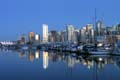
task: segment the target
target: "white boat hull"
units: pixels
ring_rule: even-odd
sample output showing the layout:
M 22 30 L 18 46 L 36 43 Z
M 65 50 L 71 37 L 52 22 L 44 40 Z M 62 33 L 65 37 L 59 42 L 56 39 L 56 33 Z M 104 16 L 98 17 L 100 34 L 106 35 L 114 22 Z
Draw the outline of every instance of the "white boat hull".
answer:
M 22 50 L 28 50 L 29 48 L 25 46 L 26 47 L 22 47 Z
M 90 54 L 102 55 L 106 55 L 110 54 L 110 51 L 106 50 L 99 50 L 95 51 L 89 51 Z

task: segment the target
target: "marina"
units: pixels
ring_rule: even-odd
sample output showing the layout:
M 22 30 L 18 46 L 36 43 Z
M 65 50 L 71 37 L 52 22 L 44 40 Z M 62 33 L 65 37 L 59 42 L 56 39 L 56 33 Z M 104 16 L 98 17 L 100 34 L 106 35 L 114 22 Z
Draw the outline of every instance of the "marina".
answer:
M 57 44 L 59 43 L 50 44 L 49 42 L 49 44 L 45 44 L 33 45 L 35 46 L 31 45 L 2 45 L 0 48 L 1 49 L 17 50 L 24 50 L 26 51 L 31 50 L 35 50 L 50 51 L 56 51 L 63 52 L 76 53 L 82 55 L 120 55 L 120 48 L 116 46 L 115 47 L 107 46 L 108 45 L 102 46 L 96 46 L 92 44 L 86 45 L 80 45 L 72 44 L 66 45 L 62 43 Z
M 109 80 L 119 80 L 120 78 L 119 76 L 120 72 L 120 56 L 106 55 L 82 55 L 74 53 L 65 52 L 53 51 L 47 51 L 33 50 L 28 49 L 30 50 L 14 50 L 16 51 L 10 50 L 0 50 L 0 65 L 1 63 L 0 72 L 1 76 L 0 79 L 5 80 L 12 79 L 17 80 L 21 79 L 22 80 L 32 80 L 36 79 L 53 80 L 66 80 L 64 79 L 71 80 L 76 80 L 80 79 L 85 80 Z M 5 76 L 6 73 L 12 73 L 10 74 Z M 8 63 L 5 63 L 9 61 L 9 65 Z M 5 72 L 3 71 L 6 70 Z M 22 76 L 19 76 L 20 75 Z

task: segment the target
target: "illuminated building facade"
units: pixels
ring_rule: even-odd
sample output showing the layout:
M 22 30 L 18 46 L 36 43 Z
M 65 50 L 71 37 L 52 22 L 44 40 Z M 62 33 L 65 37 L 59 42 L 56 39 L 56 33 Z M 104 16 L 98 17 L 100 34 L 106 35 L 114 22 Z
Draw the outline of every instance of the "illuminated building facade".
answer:
M 30 32 L 29 35 L 29 42 L 32 43 L 35 41 L 35 36 L 34 32 Z
M 25 36 L 23 33 L 20 38 L 20 44 L 24 44 L 23 45 L 26 43 Z
M 98 20 L 100 21 L 97 21 L 96 26 L 96 35 L 98 36 L 102 36 L 104 32 L 103 29 L 104 26 L 103 25 L 102 21 Z
M 35 41 L 36 43 L 40 43 L 40 36 L 41 35 L 37 34 L 35 36 Z
M 72 25 L 67 25 L 67 38 L 68 42 L 74 42 L 74 26 Z
M 43 43 L 49 42 L 48 41 L 48 25 L 47 24 L 43 24 L 42 28 L 43 26 Z
M 91 43 L 94 42 L 94 35 L 93 24 L 87 24 L 86 27 L 86 41 L 87 43 Z

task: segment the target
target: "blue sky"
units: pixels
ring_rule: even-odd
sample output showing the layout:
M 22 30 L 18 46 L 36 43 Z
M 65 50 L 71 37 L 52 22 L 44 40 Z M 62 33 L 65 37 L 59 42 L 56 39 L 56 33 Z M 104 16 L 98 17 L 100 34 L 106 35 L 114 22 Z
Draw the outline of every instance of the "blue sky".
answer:
M 47 24 L 49 25 L 49 30 L 54 30 L 52 29 L 59 30 L 64 30 L 67 23 L 68 24 L 72 24 L 76 26 L 76 28 L 80 28 L 84 26 L 88 23 L 93 23 L 94 21 L 94 10 L 96 7 L 97 13 L 97 19 L 103 20 L 105 24 L 109 26 L 117 23 L 120 22 L 120 11 L 119 6 L 120 0 L 0 0 L 0 40 L 16 40 L 20 34 L 24 34 L 28 35 L 28 32 L 32 31 L 36 33 L 42 34 L 42 24 L 46 23 Z

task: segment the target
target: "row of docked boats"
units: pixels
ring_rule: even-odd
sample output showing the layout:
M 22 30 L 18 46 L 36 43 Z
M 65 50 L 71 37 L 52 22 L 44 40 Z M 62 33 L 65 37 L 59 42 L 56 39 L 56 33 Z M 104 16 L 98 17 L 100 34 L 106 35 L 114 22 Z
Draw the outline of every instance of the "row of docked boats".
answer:
M 84 53 L 93 54 L 110 54 L 112 50 L 112 48 L 108 45 L 103 46 L 105 47 L 101 46 L 103 47 L 98 47 L 92 44 L 93 45 L 80 45 L 80 46 L 73 44 L 69 44 L 71 45 L 51 45 L 53 46 L 50 45 L 46 47 L 43 47 L 43 50 L 52 50 L 64 52 L 70 52 L 75 53 L 75 52 L 79 53 L 83 53 L 84 55 Z
M 98 55 L 103 55 L 116 54 L 120 54 L 120 49 L 118 47 L 116 48 L 109 45 L 100 46 L 94 45 L 96 44 L 92 44 L 80 45 L 80 46 L 73 44 L 69 45 L 51 45 L 41 46 L 43 47 L 40 49 L 44 50 L 54 50 L 59 51 L 63 52 L 61 51 L 66 52 L 73 52 L 71 53 L 75 52 L 83 54 L 85 53 L 89 54 Z M 33 49 L 37 49 L 37 47 L 33 46 L 35 47 L 31 46 L 32 47 L 28 46 L 24 45 L 26 46 L 22 46 L 21 49 L 24 50 Z
M 87 45 L 83 46 L 83 49 L 81 49 L 85 52 L 86 52 L 90 54 L 101 55 L 105 55 L 112 54 L 112 50 L 113 51 L 112 47 L 111 47 L 108 45 L 107 45 L 100 47 L 93 45 Z

